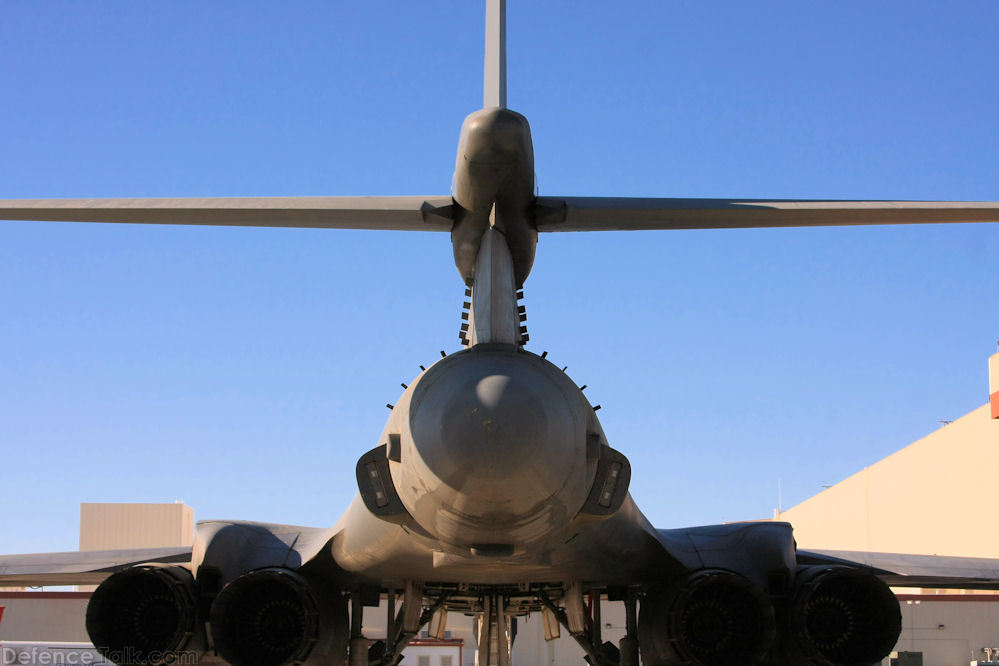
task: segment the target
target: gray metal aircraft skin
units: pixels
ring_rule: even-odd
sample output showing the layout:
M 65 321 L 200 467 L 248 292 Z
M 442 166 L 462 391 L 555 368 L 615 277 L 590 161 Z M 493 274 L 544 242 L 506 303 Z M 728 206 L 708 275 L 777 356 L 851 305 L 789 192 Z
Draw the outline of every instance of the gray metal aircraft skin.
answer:
M 999 221 L 998 203 L 644 199 L 536 197 L 532 135 L 526 117 L 505 108 L 505 0 L 487 0 L 485 108 L 470 114 L 461 127 L 452 196 L 210 199 L 18 200 L 0 202 L 0 218 L 9 219 L 450 231 L 455 263 L 468 297 L 460 336 L 464 347 L 424 370 L 400 395 L 374 448 L 361 456 L 355 472 L 360 493 L 332 529 L 233 521 L 201 521 L 192 548 L 0 556 L 0 581 L 9 584 L 99 583 L 86 618 L 94 644 L 121 663 L 162 663 L 171 652 L 194 651 L 202 660 L 246 664 L 322 663 L 391 664 L 430 617 L 452 610 L 476 615 L 479 664 L 508 664 L 515 615 L 542 611 L 552 634 L 560 624 L 580 643 L 590 663 L 636 665 L 640 649 L 644 664 L 848 664 L 876 662 L 893 647 L 899 631 L 900 611 L 886 584 L 999 588 L 999 561 L 797 550 L 789 524 L 765 522 L 666 530 L 654 529 L 627 493 L 631 472 L 627 458 L 611 446 L 590 403 L 565 372 L 527 349 L 519 292 L 530 274 L 540 231 L 706 228 Z M 616 646 L 601 641 L 599 619 L 584 607 L 584 595 L 596 593 L 625 603 L 628 635 Z M 381 593 L 390 597 L 389 636 L 371 648 L 360 632 L 363 612 Z

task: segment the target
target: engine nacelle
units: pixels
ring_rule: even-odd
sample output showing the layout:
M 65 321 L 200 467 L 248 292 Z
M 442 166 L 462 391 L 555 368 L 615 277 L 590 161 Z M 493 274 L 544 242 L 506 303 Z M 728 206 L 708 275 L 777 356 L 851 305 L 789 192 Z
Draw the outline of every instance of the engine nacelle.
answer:
M 793 641 L 791 652 L 797 651 L 795 662 L 825 665 L 869 664 L 878 662 L 888 655 L 897 642 L 901 629 L 901 614 L 897 599 L 885 583 L 869 572 L 842 566 L 814 566 L 800 569 L 797 574 L 790 612 L 790 630 Z
M 303 664 L 337 664 L 345 662 L 349 631 L 346 602 L 339 591 L 288 569 L 266 568 L 244 574 L 224 587 L 212 605 L 210 615 L 212 636 L 218 655 L 234 666 L 277 666 L 288 663 Z
M 774 610 L 769 600 L 760 588 L 744 577 L 728 571 L 713 569 L 706 569 L 692 573 L 659 594 L 651 593 L 642 601 L 639 628 L 643 663 L 650 665 L 671 664 L 695 664 L 709 666 L 724 664 L 750 664 L 758 662 L 770 649 L 775 636 Z
M 176 566 L 167 567 L 151 565 L 134 567 L 112 575 L 95 590 L 88 605 L 86 616 L 86 628 L 93 644 L 104 657 L 118 664 L 144 664 L 154 665 L 172 663 L 181 651 L 188 650 L 187 659 L 191 656 L 200 657 L 203 644 L 203 631 L 197 617 L 197 597 L 195 584 L 191 573 L 186 569 Z

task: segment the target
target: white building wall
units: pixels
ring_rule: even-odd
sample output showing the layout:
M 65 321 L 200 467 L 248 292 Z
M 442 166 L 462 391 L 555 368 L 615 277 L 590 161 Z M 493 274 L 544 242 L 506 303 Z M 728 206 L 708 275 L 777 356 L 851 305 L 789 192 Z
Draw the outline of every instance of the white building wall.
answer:
M 560 639 L 549 642 L 544 641 L 544 630 L 541 613 L 519 618 L 518 633 L 513 650 L 512 666 L 525 666 L 576 665 L 584 663 L 584 652 L 563 627 Z M 601 606 L 602 641 L 610 641 L 616 645 L 625 634 L 625 612 L 623 602 L 611 602 L 604 600 Z
M 0 641 L 37 641 L 90 642 L 85 626 L 85 614 L 90 594 L 83 592 L 0 592 L 0 604 L 4 609 L 0 625 Z
M 461 648 L 454 646 L 426 646 L 414 645 L 407 648 L 404 652 L 406 666 L 461 666 L 463 657 Z
M 984 647 L 999 647 L 999 599 L 993 595 L 900 595 L 903 628 L 896 650 L 923 653 L 923 666 L 964 666 L 975 660 L 985 660 Z M 888 660 L 882 662 L 887 666 Z

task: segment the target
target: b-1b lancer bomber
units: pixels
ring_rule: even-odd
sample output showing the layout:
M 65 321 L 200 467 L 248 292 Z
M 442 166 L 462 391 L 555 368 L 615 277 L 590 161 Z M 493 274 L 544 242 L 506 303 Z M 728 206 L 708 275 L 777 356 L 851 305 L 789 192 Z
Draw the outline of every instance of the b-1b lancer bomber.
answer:
M 462 347 L 422 371 L 395 402 L 376 446 L 360 456 L 356 466 L 357 496 L 335 526 L 314 528 L 240 521 L 199 521 L 193 547 L 0 556 L 0 585 L 97 584 L 85 617 L 91 640 L 110 659 L 129 664 L 169 663 L 178 653 L 195 654 L 201 661 L 246 666 L 313 664 L 387 665 L 399 663 L 403 650 L 437 612 L 467 613 L 476 617 L 478 663 L 484 666 L 509 666 L 515 617 L 542 612 L 550 632 L 563 631 L 577 641 L 593 665 L 728 664 L 872 664 L 888 654 L 900 635 L 901 611 L 888 585 L 999 588 L 996 562 L 960 559 L 798 550 L 789 524 L 771 521 L 661 530 L 651 525 L 628 493 L 632 467 L 602 428 L 595 409 L 564 370 L 528 350 L 522 290 L 532 270 L 539 233 L 647 229 L 701 229 L 999 221 L 999 204 L 987 202 L 923 202 L 588 198 L 536 195 L 532 133 L 526 117 L 506 107 L 505 0 L 486 0 L 485 106 L 467 116 L 460 130 L 452 194 L 434 197 L 361 197 L 29 200 L 0 201 L 0 219 L 19 220 L 449 231 L 455 264 L 467 294 L 459 335 Z M 586 600 L 603 597 L 625 606 L 628 631 L 618 643 L 603 642 Z M 388 597 L 388 636 L 373 645 L 361 634 L 364 612 Z

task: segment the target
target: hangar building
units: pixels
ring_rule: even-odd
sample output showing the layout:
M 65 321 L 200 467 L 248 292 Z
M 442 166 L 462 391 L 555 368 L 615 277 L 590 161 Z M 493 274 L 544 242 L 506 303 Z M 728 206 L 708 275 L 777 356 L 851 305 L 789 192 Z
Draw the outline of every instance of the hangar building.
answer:
M 994 516 L 997 502 L 993 485 L 982 482 L 983 475 L 999 469 L 999 353 L 989 359 L 991 384 L 990 403 L 986 404 L 794 507 L 778 514 L 778 519 L 793 523 L 798 544 L 808 549 L 853 550 L 999 558 L 999 542 L 988 527 Z
M 796 541 L 802 548 L 994 558 L 999 558 L 999 542 L 991 528 L 998 504 L 992 484 L 982 482 L 983 475 L 999 468 L 999 353 L 989 359 L 990 390 L 988 403 L 788 510 L 776 513 L 775 518 L 793 524 Z M 903 629 L 897 649 L 922 654 L 925 665 L 967 664 L 990 656 L 999 662 L 999 595 L 992 593 L 897 589 L 903 613 Z

